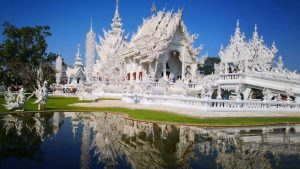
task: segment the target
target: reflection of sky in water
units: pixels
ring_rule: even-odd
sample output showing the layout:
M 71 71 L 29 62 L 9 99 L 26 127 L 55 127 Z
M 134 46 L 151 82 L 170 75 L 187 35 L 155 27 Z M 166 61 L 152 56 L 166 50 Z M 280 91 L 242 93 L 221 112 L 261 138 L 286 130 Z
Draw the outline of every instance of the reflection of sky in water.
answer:
M 0 115 L 0 168 L 91 168 L 205 168 L 271 168 L 300 168 L 300 125 L 236 128 L 206 128 L 179 126 L 141 122 L 124 119 L 121 115 L 101 113 L 31 113 L 29 114 Z

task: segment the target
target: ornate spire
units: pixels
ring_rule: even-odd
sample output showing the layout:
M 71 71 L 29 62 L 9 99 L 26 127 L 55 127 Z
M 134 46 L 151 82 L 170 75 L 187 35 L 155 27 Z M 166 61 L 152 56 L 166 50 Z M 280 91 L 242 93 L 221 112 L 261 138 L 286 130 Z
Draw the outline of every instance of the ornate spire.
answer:
M 255 23 L 254 30 L 252 38 L 252 42 L 256 44 L 259 43 L 260 40 L 259 35 L 257 30 L 257 26 Z
M 117 0 L 116 1 L 116 8 L 113 20 L 112 21 L 111 28 L 112 26 L 112 32 L 115 33 L 120 33 L 122 30 L 122 24 L 121 19 L 119 14 L 118 5 L 119 1 Z
M 75 61 L 74 66 L 75 67 L 83 67 L 82 61 L 80 53 L 80 44 L 78 44 L 78 47 Z
M 260 66 L 261 68 L 260 72 L 261 71 L 270 70 L 272 66 L 274 58 L 276 53 L 274 47 L 274 53 L 273 50 L 273 45 L 271 49 L 267 47 L 264 43 L 263 37 L 259 35 L 257 27 L 257 26 L 255 23 L 253 35 L 251 40 L 250 40 L 248 44 L 248 48 L 250 49 L 250 54 L 251 56 L 250 61 L 255 64 Z
M 156 9 L 155 2 L 153 1 L 151 9 L 151 13 L 154 14 L 156 13 Z
M 93 32 L 93 21 L 91 17 L 90 31 L 91 32 Z
M 242 34 L 241 33 L 240 30 L 240 26 L 239 21 L 238 19 L 237 22 L 235 32 L 235 36 L 238 35 Z
M 281 70 L 283 69 L 284 63 L 282 57 L 283 56 L 279 56 L 279 58 L 277 64 L 277 68 Z
M 224 52 L 223 44 L 222 43 L 219 51 L 219 55 L 220 57 L 223 56 Z
M 244 33 L 242 33 L 240 29 L 240 24 L 238 19 L 237 21 L 236 28 L 234 34 L 231 38 L 230 42 L 233 44 L 237 45 L 241 45 L 241 46 L 245 45 L 245 37 Z
M 275 44 L 275 41 L 273 41 L 272 45 L 271 50 L 274 55 L 277 55 L 275 54 L 279 51 L 278 50 Z
M 120 81 L 120 79 L 124 77 L 122 76 L 123 68 L 121 55 L 126 44 L 126 40 L 123 34 L 124 30 L 122 28 L 121 18 L 120 17 L 118 7 L 118 0 L 116 0 L 116 9 L 115 14 L 112 20 L 111 29 L 112 30 L 106 31 L 104 29 L 104 37 L 99 36 L 100 41 L 100 45 L 96 44 L 96 51 L 99 58 L 94 66 L 94 74 L 100 77 L 109 81 Z M 110 75 L 114 74 L 114 76 Z
M 78 47 L 76 56 L 76 60 L 78 58 L 80 58 L 80 44 L 78 44 L 77 47 Z
M 85 47 L 86 51 L 85 49 L 85 68 L 87 80 L 89 83 L 92 79 L 93 73 L 94 60 L 95 56 L 96 44 L 95 34 L 93 30 L 92 19 L 91 20 L 91 25 L 90 30 L 87 34 L 86 36 Z
M 231 35 L 230 42 L 230 43 L 224 50 L 220 50 L 219 55 L 221 59 L 221 61 L 225 63 L 232 62 L 237 62 L 247 60 L 249 57 L 249 49 L 247 48 L 247 44 L 245 41 L 245 37 L 244 33 L 242 33 L 240 29 L 240 24 L 238 19 L 237 21 L 235 31 L 233 35 Z
M 180 19 L 181 20 L 182 20 L 183 12 L 183 8 L 178 10 L 178 15 Z
M 59 84 L 61 79 L 62 69 L 62 58 L 60 54 L 56 59 L 56 70 L 55 68 L 56 72 L 56 84 Z
M 56 72 L 61 72 L 62 70 L 62 58 L 60 53 L 56 59 Z
M 116 0 L 116 5 L 115 16 L 119 16 L 118 6 L 119 2 L 119 0 Z

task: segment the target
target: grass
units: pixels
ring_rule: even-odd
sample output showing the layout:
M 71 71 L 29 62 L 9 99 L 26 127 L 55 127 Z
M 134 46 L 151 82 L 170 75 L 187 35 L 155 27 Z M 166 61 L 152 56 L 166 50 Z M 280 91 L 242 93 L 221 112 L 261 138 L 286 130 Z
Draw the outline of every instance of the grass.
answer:
M 95 112 L 105 112 L 120 113 L 127 114 L 129 118 L 140 120 L 160 122 L 182 124 L 195 125 L 218 126 L 236 126 L 259 125 L 281 123 L 300 123 L 300 117 L 264 117 L 242 118 L 198 118 L 165 112 L 150 110 L 138 110 L 123 108 L 114 107 L 108 108 L 79 107 L 73 106 L 69 106 L 69 104 L 78 103 L 91 102 L 89 101 L 80 101 L 76 98 L 53 97 L 49 97 L 46 107 L 46 111 L 66 111 Z M 37 105 L 33 104 L 34 99 L 32 99 L 26 103 L 25 107 L 25 111 L 37 111 Z M 7 111 L 2 104 L 4 104 L 4 97 L 0 95 L 0 112 L 7 112 Z

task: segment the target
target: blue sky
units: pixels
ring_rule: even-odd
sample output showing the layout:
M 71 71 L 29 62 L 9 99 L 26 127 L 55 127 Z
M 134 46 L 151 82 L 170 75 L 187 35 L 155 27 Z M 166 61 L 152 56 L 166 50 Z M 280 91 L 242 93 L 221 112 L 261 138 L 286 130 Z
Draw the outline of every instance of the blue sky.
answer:
M 204 48 L 200 55 L 201 56 L 207 52 L 211 56 L 217 56 L 221 44 L 227 45 L 231 34 L 233 34 L 237 18 L 240 20 L 241 30 L 246 33 L 247 39 L 251 38 L 254 26 L 257 23 L 259 32 L 263 37 L 269 47 L 274 39 L 279 50 L 279 55 L 283 56 L 286 68 L 300 70 L 300 1 L 296 0 L 189 0 L 155 0 L 158 11 L 166 7 L 167 10 L 184 8 L 183 17 L 185 23 L 190 33 L 198 33 L 199 37 L 194 46 L 204 44 Z M 91 17 L 93 18 L 94 28 L 97 34 L 103 35 L 103 28 L 106 29 L 110 27 L 111 20 L 114 14 L 115 4 L 115 0 L 18 0 L 0 0 L 0 31 L 3 31 L 2 22 L 7 21 L 17 26 L 22 26 L 49 25 L 53 35 L 47 39 L 48 43 L 48 51 L 52 51 L 57 53 L 61 53 L 67 64 L 73 64 L 78 43 L 82 45 L 81 52 L 84 57 L 84 45 L 86 33 L 89 30 Z M 150 11 L 152 0 L 120 0 L 119 9 L 123 24 L 126 33 L 132 34 L 142 22 L 142 18 L 146 18 L 150 16 Z

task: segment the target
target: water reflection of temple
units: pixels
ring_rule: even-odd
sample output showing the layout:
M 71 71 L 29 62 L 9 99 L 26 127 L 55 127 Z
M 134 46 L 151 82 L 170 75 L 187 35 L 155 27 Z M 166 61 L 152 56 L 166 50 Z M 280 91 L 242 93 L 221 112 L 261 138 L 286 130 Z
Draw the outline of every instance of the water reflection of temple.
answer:
M 80 168 L 90 168 L 92 162 L 91 158 L 97 157 L 99 164 L 103 165 L 107 168 L 118 168 L 118 161 L 122 158 L 133 168 L 175 168 L 191 168 L 192 163 L 196 160 L 202 160 L 208 158 L 217 166 L 221 168 L 273 168 L 281 163 L 284 156 L 296 156 L 299 160 L 300 154 L 300 125 L 272 126 L 233 128 L 203 128 L 188 126 L 178 126 L 135 121 L 123 118 L 123 115 L 118 114 L 100 113 L 73 113 L 58 113 L 34 114 L 29 118 L 24 118 L 24 115 L 9 115 L 1 116 L 0 131 L 1 136 L 7 137 L 12 136 L 20 140 L 5 142 L 1 142 L 3 150 L 13 150 L 13 145 L 17 148 L 30 144 L 28 138 L 37 140 L 41 143 L 47 138 L 57 134 L 62 125 L 65 125 L 64 120 L 69 119 L 74 137 L 81 140 Z M 21 132 L 23 137 L 18 136 Z M 36 149 L 31 151 L 38 151 L 37 147 Z
M 281 156 L 286 156 L 293 155 L 299 157 L 300 155 L 300 139 L 299 135 L 300 127 L 299 125 L 293 125 L 289 126 L 279 126 L 257 127 L 251 127 L 235 129 L 234 128 L 218 129 L 207 129 L 204 136 L 207 138 L 212 138 L 212 142 L 204 142 L 200 143 L 201 150 L 206 153 L 209 153 L 215 150 L 217 154 L 216 162 L 224 168 L 272 168 L 272 165 L 270 161 L 266 156 L 271 156 L 275 159 L 275 163 L 278 164 Z
M 119 115 L 103 113 L 93 113 L 88 118 L 83 121 L 85 126 L 89 126 L 93 133 L 93 139 L 91 142 L 91 147 L 94 151 L 94 155 L 98 156 L 99 161 L 105 164 L 107 168 L 116 168 L 118 157 L 125 157 L 127 162 L 134 168 L 146 168 L 150 166 L 153 168 L 190 168 L 190 161 L 201 156 L 211 156 L 216 153 L 215 163 L 224 168 L 272 168 L 272 164 L 268 158 L 270 155 L 275 159 L 276 163 L 280 163 L 280 156 L 294 155 L 300 157 L 300 125 L 279 126 L 236 128 L 226 128 L 218 129 L 168 125 L 134 121 L 126 119 Z M 194 149 L 199 149 L 200 154 L 196 154 Z

